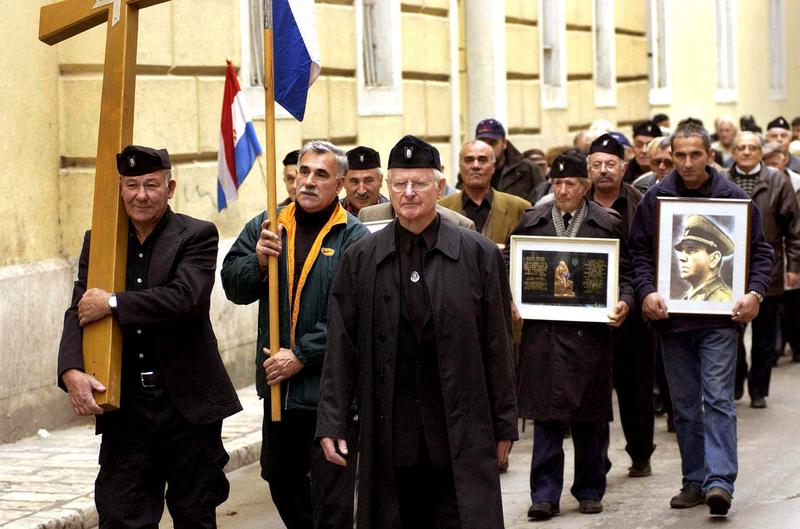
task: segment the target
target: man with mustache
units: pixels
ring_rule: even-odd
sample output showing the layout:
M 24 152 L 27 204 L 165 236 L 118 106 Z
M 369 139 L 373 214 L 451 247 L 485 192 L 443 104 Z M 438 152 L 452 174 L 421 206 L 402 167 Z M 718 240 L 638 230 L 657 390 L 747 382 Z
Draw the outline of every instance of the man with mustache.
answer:
M 460 174 L 463 184 L 463 190 L 440 199 L 440 205 L 465 216 L 475 223 L 476 230 L 502 247 L 507 243 L 513 229 L 526 209 L 532 206 L 530 202 L 517 196 L 495 190 L 491 187 L 492 176 L 495 172 L 495 153 L 490 145 L 480 140 L 472 140 L 463 145 L 460 155 Z
M 314 440 L 322 363 L 326 353 L 327 319 L 327 302 L 332 280 L 342 254 L 354 242 L 367 234 L 367 229 L 340 205 L 338 198 L 348 167 L 346 154 L 330 142 L 317 140 L 306 144 L 299 154 L 296 201 L 278 210 L 279 236 L 270 230 L 272 220 L 263 212 L 248 223 L 224 259 L 221 277 L 227 297 L 237 305 L 259 301 L 256 383 L 258 393 L 264 400 L 263 442 L 261 455 L 262 477 L 268 482 L 273 500 L 287 529 L 352 527 L 353 506 L 354 466 L 344 469 L 326 463 L 320 447 Z M 269 357 L 267 264 L 271 255 L 279 258 L 280 350 L 276 355 Z M 282 421 L 270 421 L 270 392 L 268 386 L 281 386 Z M 346 419 L 353 427 L 352 414 Z
M 379 153 L 373 149 L 363 146 L 359 146 L 347 152 L 349 170 L 345 178 L 344 185 L 346 196 L 341 202 L 343 207 L 349 212 L 357 216 L 361 208 L 389 202 L 380 192 L 383 178 Z
M 645 324 L 638 310 L 632 310 L 623 325 L 613 330 L 613 382 L 617 391 L 621 422 L 626 441 L 626 450 L 633 461 L 629 469 L 629 477 L 645 477 L 651 474 L 650 456 L 656 447 L 653 443 L 654 427 L 654 403 L 652 398 L 655 374 L 655 335 Z M 588 198 L 604 207 L 615 210 L 621 217 L 623 234 L 627 238 L 636 207 L 643 196 L 633 185 L 622 183 L 627 164 L 624 159 L 624 148 L 612 135 L 604 134 L 591 143 L 588 164 L 589 178 L 593 185 Z

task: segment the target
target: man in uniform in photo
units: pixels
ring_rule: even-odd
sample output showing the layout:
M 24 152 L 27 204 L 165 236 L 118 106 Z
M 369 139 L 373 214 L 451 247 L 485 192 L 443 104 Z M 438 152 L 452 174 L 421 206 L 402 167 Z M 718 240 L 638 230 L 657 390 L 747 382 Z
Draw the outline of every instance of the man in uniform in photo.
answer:
M 614 346 L 613 372 L 614 386 L 617 392 L 620 418 L 626 442 L 626 451 L 632 460 L 627 474 L 631 477 L 646 477 L 651 475 L 650 459 L 655 447 L 653 442 L 655 413 L 653 397 L 655 373 L 655 335 L 645 324 L 637 307 L 631 307 L 632 311 L 620 327 L 613 330 Z M 620 215 L 626 241 L 635 210 L 642 197 L 641 193 L 631 185 L 623 182 L 623 175 L 626 169 L 623 146 L 611 135 L 604 134 L 591 143 L 588 161 L 588 172 L 592 187 L 588 195 L 589 199 L 606 208 L 612 209 Z
M 733 294 L 731 288 L 722 278 L 720 274 L 723 264 L 723 259 L 732 256 L 734 249 L 733 242 L 714 222 L 702 215 L 690 215 L 684 221 L 682 238 L 674 247 L 677 253 L 676 265 L 681 279 L 689 283 L 690 287 L 682 296 L 682 300 L 697 301 L 724 302 L 731 301 Z
M 568 427 L 571 433 L 575 450 L 575 473 L 571 493 L 579 502 L 579 512 L 586 514 L 602 513 L 608 467 L 609 423 L 612 419 L 612 377 L 613 347 L 612 328 L 621 326 L 634 303 L 629 261 L 622 220 L 617 213 L 587 199 L 590 188 L 585 157 L 576 151 L 558 156 L 550 167 L 554 200 L 526 211 L 512 235 L 564 237 L 612 238 L 620 241 L 619 278 L 619 302 L 610 311 L 608 324 L 564 321 L 525 320 L 519 352 L 517 382 L 520 417 L 534 420 L 533 451 L 530 475 L 531 506 L 527 515 L 534 520 L 546 520 L 559 513 L 564 475 L 563 440 Z
M 359 146 L 347 152 L 349 170 L 345 178 L 344 188 L 347 195 L 341 201 L 343 207 L 350 213 L 357 216 L 362 208 L 384 203 L 388 203 L 388 199 L 380 193 L 383 177 L 379 153 L 373 149 L 363 146 Z
M 209 315 L 210 298 L 215 276 L 218 234 L 214 224 L 173 212 L 168 204 L 176 187 L 167 150 L 130 145 L 117 155 L 120 198 L 129 220 L 125 286 L 125 291 L 108 292 L 99 288 L 86 289 L 91 232 L 85 234 L 71 305 L 66 312 L 58 360 L 58 384 L 67 391 L 76 415 L 96 415 L 97 432 L 102 434 L 99 471 L 94 488 L 100 528 L 127 528 L 156 527 L 162 517 L 165 499 L 176 528 L 216 528 L 216 508 L 227 499 L 230 487 L 223 470 L 229 458 L 222 444 L 221 431 L 223 419 L 242 409 L 219 354 Z M 119 410 L 103 413 L 91 391 L 104 392 L 105 387 L 84 370 L 83 328 L 106 317 L 114 317 L 122 333 L 121 402 Z
M 731 505 L 738 468 L 736 437 L 736 409 L 734 399 L 734 378 L 739 328 L 757 316 L 760 302 L 769 286 L 772 269 L 772 250 L 764 237 L 761 216 L 757 207 L 750 204 L 749 263 L 743 264 L 750 272 L 745 276 L 744 295 L 735 301 L 730 315 L 670 315 L 666 301 L 657 293 L 655 272 L 656 260 L 657 197 L 675 197 L 749 199 L 748 195 L 713 168 L 713 153 L 708 132 L 695 122 L 681 123 L 671 137 L 672 156 L 676 169 L 645 194 L 636 211 L 629 235 L 636 290 L 645 316 L 654 324 L 659 338 L 673 405 L 674 421 L 682 462 L 682 489 L 670 502 L 671 508 L 688 508 L 706 503 L 712 516 L 726 515 Z
M 775 256 L 770 285 L 757 316 L 752 322 L 751 366 L 748 376 L 748 390 L 752 407 L 759 409 L 767 407 L 772 365 L 780 353 L 776 346 L 780 332 L 780 317 L 785 286 L 796 287 L 800 281 L 800 209 L 792 184 L 785 174 L 767 165 L 762 159 L 763 147 L 761 137 L 751 132 L 743 132 L 737 136 L 734 146 L 734 164 L 727 175 L 751 197 L 761 213 L 766 240 L 772 247 Z M 786 156 L 781 151 L 778 156 Z
M 491 146 L 480 140 L 473 140 L 463 144 L 459 158 L 459 170 L 463 186 L 463 190 L 438 200 L 440 205 L 465 216 L 474 222 L 477 230 L 501 247 L 507 244 L 510 234 L 524 211 L 531 206 L 530 202 L 514 195 L 495 190 L 491 187 L 491 180 L 494 173 L 495 156 Z
M 327 302 L 333 278 L 345 250 L 369 231 L 341 206 L 338 198 L 348 167 L 346 153 L 328 141 L 316 140 L 306 143 L 299 153 L 296 200 L 278 211 L 279 235 L 270 230 L 272 222 L 264 211 L 248 222 L 224 259 L 221 277 L 226 296 L 234 303 L 243 305 L 258 301 L 258 327 L 256 345 L 256 389 L 264 404 L 261 456 L 261 477 L 268 482 L 273 501 L 287 529 L 352 528 L 355 473 L 353 469 L 340 469 L 326 462 L 318 443 L 314 439 L 322 364 L 327 352 Z M 269 294 L 268 283 L 268 260 L 270 256 L 278 257 L 280 351 L 268 357 L 270 340 L 268 321 Z M 280 385 L 281 421 L 271 421 L 271 386 Z M 346 438 L 354 444 L 356 427 L 353 410 L 348 407 Z
M 324 362 L 317 434 L 329 462 L 359 468 L 357 519 L 359 527 L 416 529 L 421 528 L 501 529 L 504 525 L 498 466 L 506 460 L 511 442 L 518 437 L 511 342 L 510 289 L 503 259 L 495 244 L 476 232 L 459 228 L 435 212 L 436 201 L 444 184 L 438 152 L 429 144 L 413 136 L 403 137 L 390 152 L 388 178 L 391 200 L 397 216 L 389 226 L 353 245 L 344 255 L 331 291 L 328 314 L 328 352 Z M 360 429 L 358 453 L 346 440 L 347 408 L 357 399 Z

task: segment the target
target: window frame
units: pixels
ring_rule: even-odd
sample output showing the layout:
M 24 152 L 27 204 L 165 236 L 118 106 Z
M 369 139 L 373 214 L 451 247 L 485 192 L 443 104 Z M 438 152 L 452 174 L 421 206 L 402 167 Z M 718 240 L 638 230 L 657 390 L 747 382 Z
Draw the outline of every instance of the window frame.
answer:
M 566 2 L 559 0 L 541 0 L 539 4 L 539 53 L 541 105 L 543 109 L 567 109 L 568 90 L 567 81 L 567 53 L 566 48 L 567 44 L 566 21 Z M 551 58 L 548 62 L 557 62 L 558 68 L 557 74 L 558 84 L 552 84 L 546 81 L 551 76 L 546 72 L 545 51 L 545 41 L 544 28 L 555 27 L 553 34 L 554 42 L 552 46 Z M 551 19 L 546 21 L 545 16 Z
M 617 106 L 616 51 L 615 3 L 605 0 L 594 0 L 592 28 L 594 60 L 595 96 L 595 106 L 600 108 Z M 601 68 L 609 81 L 609 86 L 600 86 L 601 75 Z
M 391 52 L 392 84 L 387 86 L 367 86 L 365 76 L 364 47 L 364 0 L 354 0 L 354 6 L 356 34 L 355 38 L 357 62 L 356 72 L 358 116 L 372 116 L 401 115 L 403 111 L 402 49 L 402 17 L 400 0 L 377 0 L 380 1 L 390 1 L 391 5 L 387 11 L 389 19 L 385 27 L 390 32 Z
M 650 84 L 649 97 L 649 104 L 655 106 L 664 106 L 671 105 L 672 101 L 671 47 L 671 17 L 669 0 L 649 0 L 647 5 L 648 9 L 648 22 L 647 31 L 648 43 Z M 664 72 L 662 76 L 657 72 Z

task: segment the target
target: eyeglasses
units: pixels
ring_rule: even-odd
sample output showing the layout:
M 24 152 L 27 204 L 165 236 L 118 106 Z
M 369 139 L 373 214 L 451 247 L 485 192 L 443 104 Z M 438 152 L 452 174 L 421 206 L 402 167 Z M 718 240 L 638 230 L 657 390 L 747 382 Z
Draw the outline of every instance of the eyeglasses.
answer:
M 409 180 L 407 181 L 395 181 L 390 184 L 391 189 L 395 192 L 399 193 L 403 193 L 407 190 L 410 185 L 414 192 L 423 192 L 427 190 L 434 183 L 431 181 L 415 181 Z
M 612 171 L 616 169 L 619 165 L 619 163 L 614 161 L 606 161 L 602 162 L 598 161 L 590 164 L 591 169 L 597 171 L 601 170 L 605 166 L 606 170 Z
M 651 165 L 655 167 L 657 167 L 661 165 L 663 165 L 668 168 L 672 168 L 674 164 L 672 159 L 668 158 L 662 158 L 660 159 L 651 159 Z

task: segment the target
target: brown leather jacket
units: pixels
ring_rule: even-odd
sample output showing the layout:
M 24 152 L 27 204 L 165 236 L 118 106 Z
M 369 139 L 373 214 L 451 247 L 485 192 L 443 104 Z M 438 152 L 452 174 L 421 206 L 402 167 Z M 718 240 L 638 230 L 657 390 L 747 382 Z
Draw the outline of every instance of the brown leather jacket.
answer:
M 786 271 L 800 273 L 800 207 L 788 176 L 762 163 L 758 181 L 751 196 L 762 215 L 765 238 L 775 252 L 771 283 L 767 292 L 768 296 L 780 295 L 784 290 L 784 248 L 787 256 Z M 723 172 L 730 179 L 730 172 L 736 169 L 735 163 L 729 171 Z

